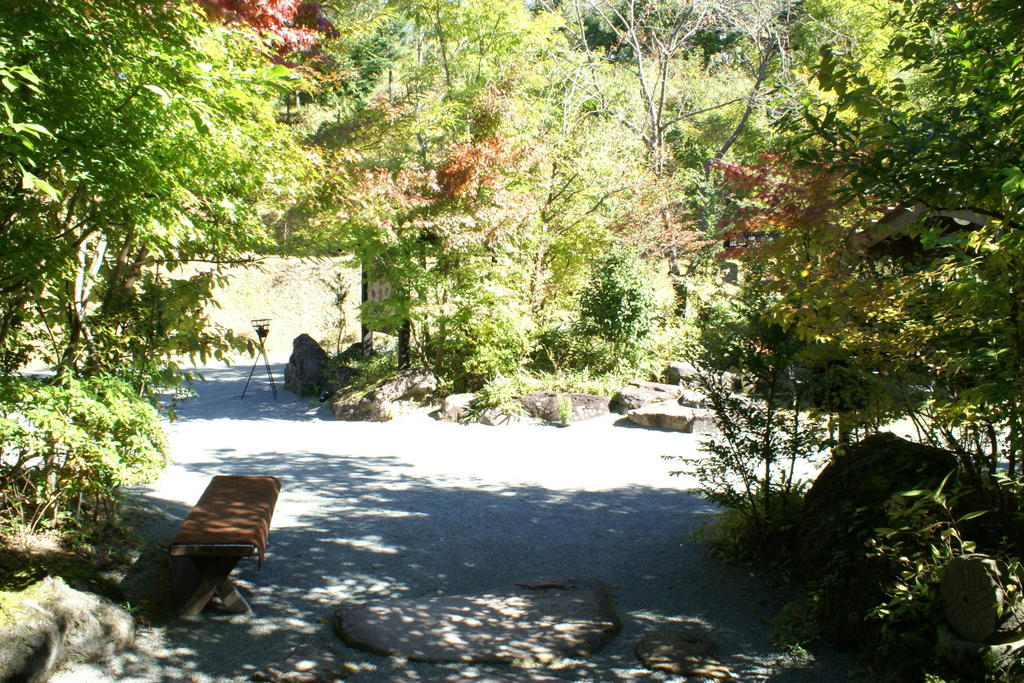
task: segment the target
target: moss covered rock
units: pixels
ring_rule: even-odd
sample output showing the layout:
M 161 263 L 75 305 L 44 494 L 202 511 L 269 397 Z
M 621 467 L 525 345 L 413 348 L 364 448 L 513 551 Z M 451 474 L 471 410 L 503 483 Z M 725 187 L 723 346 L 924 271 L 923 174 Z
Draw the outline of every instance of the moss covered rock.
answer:
M 894 494 L 913 489 L 935 489 L 956 466 L 955 456 L 947 451 L 905 440 L 890 433 L 873 435 L 850 447 L 822 471 L 806 495 L 801 525 L 799 557 L 801 573 L 811 581 L 825 578 L 830 586 L 827 592 L 828 605 L 820 606 L 827 615 L 826 635 L 839 646 L 857 647 L 870 637 L 871 626 L 864 619 L 868 611 L 883 601 L 882 583 L 892 576 L 886 559 L 869 557 L 867 543 L 875 534 L 875 529 L 889 525 L 886 504 Z
M 61 579 L 48 577 L 22 591 L 0 593 L 0 680 L 44 681 L 65 663 L 102 660 L 131 644 L 135 634 L 134 621 L 129 614 L 105 598 L 70 588 Z

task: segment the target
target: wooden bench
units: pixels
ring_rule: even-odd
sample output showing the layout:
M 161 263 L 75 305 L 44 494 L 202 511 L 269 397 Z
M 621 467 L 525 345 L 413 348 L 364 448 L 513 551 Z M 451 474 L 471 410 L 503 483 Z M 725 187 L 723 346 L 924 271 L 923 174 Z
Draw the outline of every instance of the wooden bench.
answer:
M 186 518 L 169 547 L 172 588 L 175 602 L 181 615 L 195 615 L 201 612 L 215 593 L 230 612 L 241 613 L 251 612 L 251 608 L 228 577 L 241 558 L 257 553 L 260 567 L 263 563 L 271 520 L 281 486 L 279 480 L 270 476 L 214 476 L 199 500 Z

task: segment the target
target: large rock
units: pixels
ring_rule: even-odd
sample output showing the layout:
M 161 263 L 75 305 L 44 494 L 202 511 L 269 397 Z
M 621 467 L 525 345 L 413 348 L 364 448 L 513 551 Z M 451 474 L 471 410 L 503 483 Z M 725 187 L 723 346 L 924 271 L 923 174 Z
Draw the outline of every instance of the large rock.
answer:
M 731 372 L 723 372 L 722 379 L 724 384 L 733 394 L 748 394 L 754 387 L 746 382 L 743 377 Z
M 389 421 L 402 413 L 402 407 L 394 403 L 377 401 L 367 395 L 363 397 L 350 397 L 338 399 L 333 402 L 331 408 L 333 414 L 337 419 L 347 421 L 363 421 L 378 422 Z
M 699 392 L 691 390 L 683 389 L 681 395 L 678 400 L 679 404 L 683 406 L 693 408 L 708 409 L 711 407 L 711 403 L 707 396 Z
M 673 385 L 692 386 L 696 383 L 698 376 L 698 371 L 696 367 L 689 362 L 679 361 L 677 362 L 669 362 L 662 374 L 665 383 Z
M 663 371 L 662 376 L 666 384 L 677 385 L 691 389 L 701 389 L 701 371 L 695 366 L 688 362 L 670 362 Z M 741 376 L 731 372 L 723 372 L 718 375 L 724 388 L 734 393 L 744 393 L 749 390 Z M 705 373 L 705 380 L 716 382 L 716 376 L 711 373 Z
M 317 396 L 324 387 L 324 372 L 328 357 L 326 353 L 316 341 L 307 334 L 301 334 L 293 340 L 293 350 L 284 371 L 284 385 L 286 389 L 299 396 Z
M 696 434 L 715 434 L 719 433 L 718 423 L 714 411 L 703 408 L 692 408 L 691 411 L 693 419 L 690 425 L 690 432 Z M 681 405 L 688 407 L 686 403 Z
M 336 400 L 332 405 L 332 411 L 337 419 L 352 421 L 386 421 L 394 418 L 429 398 L 436 389 L 437 381 L 433 374 L 422 370 L 406 370 L 395 377 L 383 383 L 362 397 L 344 397 Z
M 571 579 L 520 582 L 504 590 L 476 595 L 438 596 L 420 599 L 395 599 L 341 607 L 335 613 L 333 623 L 335 631 L 348 645 L 380 654 L 395 655 L 418 661 L 437 662 L 498 662 L 527 661 L 548 663 L 560 658 L 586 656 L 599 651 L 613 639 L 621 627 L 610 592 L 599 581 Z
M 375 399 L 382 401 L 422 401 L 428 399 L 437 389 L 437 378 L 428 371 L 420 369 L 410 369 L 402 372 L 397 376 L 383 383 L 372 392 Z
M 559 394 L 546 392 L 526 395 L 519 397 L 519 401 L 529 415 L 535 418 L 554 423 L 563 424 L 594 418 L 609 413 L 609 401 L 606 397 L 582 393 Z
M 825 628 L 828 638 L 840 646 L 855 647 L 871 638 L 873 626 L 865 622 L 868 611 L 886 600 L 881 584 L 895 571 L 882 557 L 869 557 L 865 544 L 876 535 L 876 529 L 890 526 L 886 505 L 894 494 L 913 489 L 935 489 L 956 466 L 955 456 L 947 451 L 908 441 L 887 432 L 871 436 L 851 446 L 824 468 L 806 495 L 799 534 L 801 541 L 799 550 L 800 568 L 808 580 L 829 577 L 830 589 L 823 593 L 829 603 L 822 605 L 821 613 L 831 615 Z
M 444 421 L 461 422 L 469 418 L 472 404 L 475 399 L 475 394 L 471 393 L 451 394 L 444 398 L 440 407 L 437 411 L 433 412 L 432 416 L 436 419 Z
M 676 401 L 666 401 L 666 402 L 651 404 L 629 412 L 626 417 L 632 422 L 640 426 L 690 433 L 712 433 L 716 431 L 713 413 L 705 409 L 693 408 L 681 405 Z
M 683 389 L 676 385 L 647 382 L 632 382 L 621 390 L 612 398 L 610 406 L 612 411 L 622 414 L 652 404 L 681 398 L 683 394 Z
M 636 656 L 646 668 L 679 676 L 710 678 L 720 680 L 733 681 L 737 680 L 726 667 L 713 657 L 714 645 L 710 642 L 688 634 L 658 630 L 645 633 L 634 649 Z
M 0 612 L 0 681 L 46 681 L 53 672 L 65 664 L 75 662 L 101 661 L 130 645 L 135 637 L 134 621 L 129 614 L 105 598 L 72 589 L 57 578 L 47 578 L 16 596 L 17 605 L 6 612 Z

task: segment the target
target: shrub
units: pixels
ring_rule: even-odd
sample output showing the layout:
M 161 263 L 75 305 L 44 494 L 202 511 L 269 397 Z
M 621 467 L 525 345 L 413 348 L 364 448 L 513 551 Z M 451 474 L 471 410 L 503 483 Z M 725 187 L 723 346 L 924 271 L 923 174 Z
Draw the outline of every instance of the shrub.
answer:
M 750 516 L 740 509 L 727 507 L 722 514 L 715 517 L 694 533 L 694 540 L 706 543 L 711 555 L 730 563 L 745 566 L 763 567 L 767 564 L 785 563 L 789 558 L 789 549 L 798 545 L 802 504 L 802 490 L 795 489 L 785 493 L 773 490 L 771 503 L 767 506 L 767 516 L 761 525 L 754 525 Z
M 966 553 L 980 552 L 1000 559 L 1009 567 L 1017 566 L 1011 539 L 1021 536 L 1021 492 L 1008 482 L 1005 491 L 1015 494 L 1003 511 L 986 504 L 986 495 L 963 483 L 953 453 L 910 442 L 888 434 L 880 434 L 850 446 L 820 475 L 806 498 L 800 528 L 800 572 L 808 582 L 808 596 L 789 610 L 790 622 L 779 626 L 788 645 L 803 646 L 818 632 L 840 647 L 857 648 L 869 656 L 869 664 L 879 680 L 917 681 L 926 673 L 945 675 L 949 663 L 937 656 L 937 626 L 944 622 L 940 585 L 948 562 Z M 1019 680 L 994 672 L 992 680 Z
M 518 378 L 503 376 L 499 375 L 488 382 L 480 388 L 473 404 L 472 412 L 477 416 L 484 408 L 497 408 L 510 415 L 524 415 L 525 411 L 522 405 L 516 398 L 522 393 L 522 386 Z
M 527 362 L 535 346 L 532 320 L 510 294 L 485 289 L 473 299 L 467 299 L 459 310 L 452 315 L 443 318 L 441 331 L 431 338 L 426 355 L 434 361 L 435 373 L 451 383 L 456 390 L 476 390 L 496 377 L 516 375 Z
M 165 465 L 166 441 L 157 411 L 148 401 L 139 397 L 126 382 L 106 375 L 77 380 L 66 376 L 46 381 L 16 376 L 0 377 L 0 518 L 5 523 L 23 524 L 30 529 L 70 522 L 78 524 L 86 520 L 86 512 L 95 520 L 101 512 L 112 513 L 121 487 L 150 481 Z
M 599 337 L 580 333 L 578 326 L 560 326 L 547 329 L 538 335 L 536 349 L 531 365 L 534 369 L 553 372 L 560 375 L 566 373 L 581 372 L 591 375 L 610 373 L 630 366 L 619 357 L 613 344 Z
M 802 345 L 790 331 L 772 322 L 768 316 L 773 299 L 765 294 L 754 276 L 747 279 L 734 298 L 704 311 L 698 322 L 699 344 L 693 362 L 700 369 L 696 381 L 712 406 L 719 434 L 702 442 L 703 456 L 688 464 L 686 472 L 696 475 L 706 498 L 742 516 L 749 528 L 743 533 L 756 552 L 779 554 L 778 535 L 785 532 L 780 521 L 791 517 L 794 510 L 799 510 L 799 495 L 807 484 L 799 478 L 799 464 L 818 455 L 825 442 L 821 421 L 804 412 L 808 388 L 793 370 Z M 724 371 L 737 371 L 750 387 L 750 396 L 735 395 Z
M 619 247 L 611 250 L 596 262 L 590 282 L 580 298 L 580 328 L 584 333 L 595 336 L 612 344 L 616 358 L 635 356 L 642 348 L 642 343 L 651 335 L 657 312 L 657 305 L 653 288 L 643 263 L 635 251 Z
M 682 471 L 672 472 L 693 474 L 698 478 L 702 492 L 707 499 L 722 506 L 737 517 L 731 539 L 722 538 L 712 544 L 712 549 L 728 559 L 740 559 L 751 563 L 759 557 L 770 560 L 781 560 L 790 546 L 802 506 L 801 495 L 808 484 L 799 477 L 799 463 L 812 459 L 819 453 L 824 435 L 820 422 L 809 418 L 792 405 L 779 401 L 772 395 L 767 400 L 730 395 L 726 382 L 707 373 L 699 383 L 712 404 L 719 434 L 701 442 L 702 454 Z M 738 557 L 740 547 L 746 548 L 746 557 Z

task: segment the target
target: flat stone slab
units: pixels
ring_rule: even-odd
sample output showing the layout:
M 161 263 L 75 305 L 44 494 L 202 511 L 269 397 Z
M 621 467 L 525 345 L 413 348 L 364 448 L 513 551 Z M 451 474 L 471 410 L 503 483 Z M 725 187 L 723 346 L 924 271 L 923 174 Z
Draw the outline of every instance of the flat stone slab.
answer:
M 679 399 L 683 393 L 683 389 L 678 386 L 649 382 L 632 382 L 617 393 L 612 399 L 610 406 L 613 411 L 624 414 L 631 410 L 640 408 L 649 404 Z
M 631 411 L 626 416 L 632 422 L 641 426 L 670 430 L 688 433 L 714 433 L 716 429 L 713 412 L 709 410 L 684 406 L 675 401 L 667 401 L 648 405 Z
M 713 657 L 714 645 L 710 642 L 687 634 L 669 631 L 655 630 L 645 634 L 636 645 L 635 652 L 637 657 L 646 668 L 682 676 L 708 678 L 732 682 L 737 680 L 729 670 Z
M 334 631 L 348 645 L 379 654 L 394 655 L 425 662 L 467 662 L 490 663 L 520 661 L 549 663 L 561 658 L 579 657 L 595 653 L 612 641 L 621 627 L 610 591 L 600 582 L 584 579 L 542 579 L 520 582 L 502 590 L 476 595 L 439 596 L 419 599 L 398 599 L 343 606 L 335 612 L 333 622 Z

